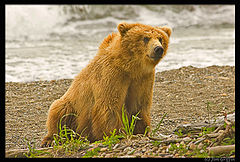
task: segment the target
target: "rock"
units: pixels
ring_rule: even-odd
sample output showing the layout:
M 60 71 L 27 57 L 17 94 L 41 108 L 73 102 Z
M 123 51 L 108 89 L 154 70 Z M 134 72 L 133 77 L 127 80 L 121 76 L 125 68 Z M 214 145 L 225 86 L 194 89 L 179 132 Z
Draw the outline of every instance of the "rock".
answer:
M 151 153 L 151 152 L 152 151 L 148 150 L 143 154 L 148 155 L 152 154 Z
M 185 156 L 187 156 L 191 154 L 191 151 L 187 151 L 185 154 Z
M 166 150 L 163 150 L 162 153 L 168 152 L 167 153 L 169 152 L 169 148 L 171 148 L 171 144 L 168 146 L 167 146 Z
M 88 152 L 93 151 L 95 149 L 91 147 L 92 148 L 87 149 Z
M 179 157 L 179 154 L 177 153 L 173 156 L 177 158 Z
M 163 115 L 159 115 L 159 104 L 163 107 L 162 111 L 169 113 L 163 121 L 165 127 L 167 128 L 160 131 L 165 134 L 171 133 L 176 126 L 179 117 L 178 112 L 178 108 L 184 116 L 184 121 L 189 121 L 183 124 L 191 123 L 197 118 L 202 116 L 201 122 L 203 122 L 205 118 L 208 120 L 207 112 L 203 113 L 201 107 L 205 108 L 206 104 L 202 100 L 210 97 L 209 94 L 214 94 L 212 100 L 213 103 L 220 101 L 222 102 L 224 107 L 229 107 L 229 112 L 234 109 L 235 97 L 234 99 L 235 81 L 235 67 L 229 69 L 229 67 L 216 67 L 206 68 L 194 70 L 195 69 L 189 67 L 181 69 L 185 75 L 178 78 L 178 70 L 173 71 L 169 71 L 165 73 L 159 73 L 159 76 L 162 77 L 163 81 L 159 78 L 159 81 L 154 88 L 152 115 L 157 118 L 152 119 L 153 128 L 155 128 Z M 6 96 L 5 100 L 6 122 L 6 137 L 5 148 L 7 152 L 11 148 L 27 148 L 26 143 L 23 139 L 23 137 L 29 137 L 28 139 L 33 138 L 27 134 L 38 136 L 35 140 L 37 147 L 42 137 L 47 133 L 44 127 L 48 109 L 50 104 L 55 100 L 63 95 L 71 84 L 72 80 L 53 80 L 51 84 L 47 81 L 42 82 L 20 83 L 5 83 L 5 90 Z M 152 150 L 156 150 L 152 145 L 144 146 L 151 142 L 148 138 L 141 137 L 141 139 L 134 139 L 132 146 L 130 146 L 136 150 L 133 155 L 135 155 L 138 151 L 141 156 L 152 146 Z M 114 156 L 125 156 L 130 150 L 123 152 L 124 149 L 129 146 L 122 141 L 119 144 L 112 145 L 113 153 L 109 155 L 109 150 L 98 153 L 103 156 L 108 155 L 109 157 Z M 228 79 L 220 79 L 213 80 L 214 84 L 209 84 L 205 78 L 206 75 L 213 75 L 217 77 L 222 68 L 226 74 L 231 71 L 232 75 L 220 75 L 223 77 L 229 77 L 232 81 L 228 83 L 222 82 Z M 158 155 L 162 154 L 165 158 L 166 150 L 169 143 L 162 143 L 158 147 Z M 212 117 L 216 116 L 220 114 L 221 121 L 224 123 L 224 118 L 220 112 L 222 110 L 222 106 L 215 106 L 218 111 L 212 111 Z M 90 146 L 79 152 L 78 155 L 81 156 L 90 148 L 106 148 L 93 144 L 89 144 Z M 195 91 L 193 91 L 192 85 L 188 85 L 190 81 L 195 81 L 192 79 L 197 79 L 198 77 L 202 80 L 206 80 L 202 85 L 194 82 L 190 83 L 195 85 Z M 197 137 L 197 143 L 193 142 L 199 149 L 201 144 L 212 142 L 208 140 L 203 141 L 201 137 Z M 192 139 L 191 137 L 176 137 L 181 139 L 179 143 L 184 142 L 187 146 Z M 175 106 L 177 111 L 170 112 L 171 105 Z M 173 92 L 178 88 L 180 88 L 175 96 Z M 170 88 L 166 81 L 172 81 Z M 177 94 L 178 96 L 177 100 L 172 101 Z M 227 119 L 231 119 L 230 114 L 227 115 Z M 180 85 L 174 84 L 182 82 Z M 187 109 L 182 109 L 182 105 Z M 190 76 L 197 77 L 195 78 L 190 78 Z M 163 139 L 170 138 L 168 137 L 164 137 Z M 189 152 L 193 152 L 191 151 L 188 146 Z M 165 104 L 161 104 L 163 100 Z M 213 123 L 211 119 L 209 123 Z M 26 129 L 28 131 L 20 131 Z M 17 134 L 17 138 L 13 137 Z M 234 120 L 235 122 L 235 118 L 232 114 Z M 33 120 L 37 118 L 40 120 Z M 177 80 L 176 83 L 173 79 Z M 161 147 L 166 144 L 167 146 Z M 196 95 L 198 97 L 192 97 Z M 40 107 L 36 105 L 41 105 Z
M 100 152 L 104 152 L 107 151 L 107 148 L 102 148 L 101 147 Z
M 127 155 L 130 155 L 134 153 L 135 149 L 134 149 L 131 147 L 126 147 L 123 151 L 123 152 L 127 152 Z
M 182 141 L 187 142 L 191 141 L 191 138 L 190 137 L 186 137 L 182 139 Z
M 113 149 L 112 151 L 116 153 L 121 152 L 121 150 L 117 149 Z
M 200 152 L 201 154 L 205 152 L 204 150 L 200 150 Z
M 195 150 L 196 149 L 196 145 L 193 143 L 192 142 L 189 146 L 190 151 L 191 150 Z
M 218 133 L 223 133 L 225 131 L 223 130 L 219 130 Z
M 142 155 L 142 158 L 159 158 L 157 156 L 151 155 Z
M 127 146 L 126 145 L 122 145 L 117 148 L 120 150 L 124 150 Z
M 140 150 L 136 150 L 134 153 L 135 156 L 137 157 L 141 157 L 142 156 L 142 152 Z
M 168 146 L 162 146 L 161 149 L 165 150 L 170 147 Z M 171 146 L 171 145 L 170 144 L 170 146 Z
M 175 155 L 177 152 L 177 150 L 173 150 L 172 154 Z
M 180 145 L 180 143 L 176 143 L 176 146 L 179 147 Z
M 135 151 L 135 149 L 131 149 L 133 150 L 129 150 L 127 153 L 128 155 L 132 155 Z
M 158 153 L 157 155 L 161 157 L 164 157 L 170 154 L 165 153 Z
M 120 158 L 136 158 L 136 156 L 134 155 L 125 155 L 123 156 L 118 157 Z
M 114 145 L 113 149 L 116 149 L 119 145 L 119 143 L 115 144 L 117 145 Z
M 142 152 L 146 152 L 147 149 L 144 147 L 142 148 Z
M 203 141 L 204 140 L 206 139 L 204 138 L 200 137 L 202 138 L 197 138 L 199 139 L 195 142 L 193 143 L 196 144 L 197 144 Z
M 153 147 L 152 151 L 155 152 L 158 150 L 158 147 Z
M 106 153 L 105 158 L 109 158 L 112 157 L 112 154 L 107 154 Z
M 212 143 L 211 142 L 211 140 L 207 139 L 205 139 L 204 142 L 208 144 Z
M 197 147 L 200 151 L 203 147 L 205 145 L 203 143 L 199 143 Z
M 184 141 L 181 141 L 180 143 L 181 145 L 185 145 Z

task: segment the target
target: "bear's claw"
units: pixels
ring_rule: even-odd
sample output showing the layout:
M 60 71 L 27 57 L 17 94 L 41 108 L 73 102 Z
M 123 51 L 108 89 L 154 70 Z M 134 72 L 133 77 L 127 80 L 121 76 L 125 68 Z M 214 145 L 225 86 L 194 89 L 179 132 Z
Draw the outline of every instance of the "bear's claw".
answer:
M 40 147 L 44 148 L 42 147 L 48 147 L 52 146 L 53 138 L 47 137 L 45 137 L 42 141 Z

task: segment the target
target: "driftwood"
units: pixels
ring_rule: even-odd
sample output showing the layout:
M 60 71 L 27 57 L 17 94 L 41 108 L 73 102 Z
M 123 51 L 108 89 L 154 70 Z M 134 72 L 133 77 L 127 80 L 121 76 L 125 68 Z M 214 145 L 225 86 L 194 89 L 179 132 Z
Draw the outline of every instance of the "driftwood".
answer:
M 213 155 L 228 154 L 232 151 L 235 150 L 235 144 L 233 145 L 218 146 L 212 147 L 210 147 L 214 145 L 213 144 L 217 145 L 220 144 L 225 137 L 232 137 L 234 135 L 235 131 L 232 127 L 233 123 L 229 121 L 228 122 L 227 115 L 228 114 L 224 114 L 224 121 L 226 124 L 226 128 L 222 133 L 221 132 L 219 136 L 217 136 L 216 141 L 211 143 L 208 149 L 210 154 L 210 155 L 215 156 Z
M 29 153 L 29 149 L 15 149 L 11 150 L 5 152 L 5 157 L 8 158 L 26 158 L 25 154 L 28 154 Z M 50 152 L 53 150 L 53 147 L 49 147 L 47 148 L 43 148 L 35 149 L 35 151 L 39 151 Z M 48 158 L 47 157 L 46 155 L 42 156 L 40 154 L 39 157 L 44 157 Z
M 234 150 L 235 150 L 235 144 L 233 145 L 229 145 L 221 146 L 217 146 L 208 148 L 208 150 L 210 154 L 210 155 L 214 156 L 222 154 L 227 154 Z
M 212 133 L 204 135 L 209 138 L 214 138 L 218 137 L 221 133 Z
M 231 127 L 235 122 L 235 113 L 227 115 L 228 114 L 224 113 L 224 116 L 220 117 L 214 122 L 210 122 L 211 124 L 204 123 L 192 124 L 188 124 L 180 125 L 173 131 L 175 132 L 181 129 L 182 133 L 186 133 L 191 132 L 189 131 L 196 132 L 201 131 L 203 127 L 217 127 L 212 133 L 206 134 L 202 136 L 199 140 L 194 143 L 195 144 L 197 144 L 205 140 L 206 139 L 212 138 L 216 138 L 216 140 L 209 145 L 208 150 L 210 155 L 215 156 L 213 155 L 227 154 L 234 150 L 235 150 L 235 143 L 234 145 L 216 146 L 220 144 L 221 144 L 222 140 L 227 137 L 233 137 L 235 134 L 235 129 Z M 226 128 L 224 128 L 224 123 L 226 123 Z M 220 134 L 219 130 L 224 130 Z M 215 145 L 215 147 L 212 146 Z
M 210 147 L 214 145 L 212 144 L 216 144 L 217 145 L 221 143 L 221 142 L 224 138 L 230 136 L 228 137 L 232 137 L 235 132 L 236 131 L 232 129 L 232 127 L 233 123 L 229 122 L 227 118 L 227 116 L 225 113 L 224 121 L 226 124 L 226 128 L 223 133 L 220 134 L 216 139 L 216 141 L 211 143 L 210 146 Z
M 228 121 L 232 123 L 236 122 L 235 121 L 235 113 L 231 114 L 230 114 L 225 117 L 223 116 L 219 117 L 215 120 L 210 120 L 210 123 L 205 123 L 189 124 L 183 124 L 176 127 L 173 132 L 178 132 L 179 129 L 181 129 L 182 133 L 187 133 L 193 131 L 202 131 L 200 130 L 204 127 L 217 127 L 217 131 L 223 128 L 223 125 L 225 121 L 225 119 L 226 117 Z

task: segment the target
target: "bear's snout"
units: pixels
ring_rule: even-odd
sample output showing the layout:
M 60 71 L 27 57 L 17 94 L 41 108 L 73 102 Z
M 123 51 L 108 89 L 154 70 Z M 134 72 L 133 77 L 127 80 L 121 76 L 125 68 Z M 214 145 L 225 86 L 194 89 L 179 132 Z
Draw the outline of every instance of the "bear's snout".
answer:
M 163 56 L 162 55 L 164 50 L 161 46 L 156 46 L 154 49 L 154 53 L 155 57 L 159 58 Z

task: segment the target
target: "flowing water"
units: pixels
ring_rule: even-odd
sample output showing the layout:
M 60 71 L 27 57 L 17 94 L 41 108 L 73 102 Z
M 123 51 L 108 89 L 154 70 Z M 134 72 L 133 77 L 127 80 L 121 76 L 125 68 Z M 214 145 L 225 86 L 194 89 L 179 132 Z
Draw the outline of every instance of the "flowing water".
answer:
M 95 55 L 101 42 L 106 36 L 112 32 L 116 32 L 118 23 L 123 22 L 127 22 L 132 23 L 136 22 L 156 26 L 167 25 L 173 27 L 173 32 L 171 38 L 167 56 L 157 65 L 156 71 L 168 70 L 190 65 L 197 67 L 204 67 L 212 65 L 235 65 L 235 5 L 32 5 L 6 5 L 6 27 L 5 82 L 26 82 L 30 81 L 60 79 L 74 78 L 88 63 Z

